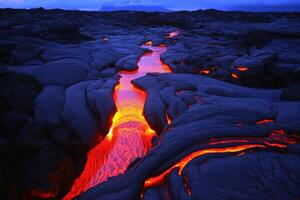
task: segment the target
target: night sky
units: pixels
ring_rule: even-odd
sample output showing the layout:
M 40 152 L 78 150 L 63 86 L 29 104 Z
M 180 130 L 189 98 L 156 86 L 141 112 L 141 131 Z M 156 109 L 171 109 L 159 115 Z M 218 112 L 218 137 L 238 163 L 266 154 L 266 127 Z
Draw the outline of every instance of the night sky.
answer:
M 103 5 L 124 6 L 130 5 L 159 6 L 172 10 L 191 10 L 211 8 L 229 10 L 237 8 L 245 8 L 250 7 L 254 9 L 258 8 L 267 7 L 272 7 L 283 8 L 288 6 L 293 7 L 295 4 L 300 5 L 300 0 L 229 0 L 175 0 L 0 0 L 0 7 L 27 8 L 41 7 L 48 8 L 76 9 L 99 10 Z

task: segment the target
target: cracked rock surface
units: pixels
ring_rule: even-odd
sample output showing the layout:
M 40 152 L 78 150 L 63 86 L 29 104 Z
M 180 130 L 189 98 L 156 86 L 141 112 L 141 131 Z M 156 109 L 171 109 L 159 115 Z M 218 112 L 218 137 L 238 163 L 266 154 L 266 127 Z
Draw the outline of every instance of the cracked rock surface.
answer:
M 113 98 L 114 89 L 119 79 L 118 70 L 136 70 L 139 58 L 150 50 L 139 47 L 150 40 L 153 45 L 166 44 L 169 50 L 160 59 L 172 69 L 173 74 L 151 74 L 131 82 L 148 93 L 143 113 L 149 125 L 158 134 L 152 141 L 152 148 L 146 156 L 133 162 L 124 174 L 112 178 L 80 195 L 77 199 L 126 200 L 143 199 L 147 200 L 236 199 L 299 199 L 300 173 L 299 141 L 300 101 L 299 85 L 300 49 L 300 15 L 296 13 L 256 13 L 224 12 L 212 10 L 189 12 L 159 13 L 125 12 L 108 13 L 36 9 L 26 10 L 0 9 L 0 184 L 0 199 L 61 199 L 70 189 L 74 181 L 81 173 L 85 163 L 87 152 L 103 139 L 109 131 L 116 108 Z M 171 37 L 167 34 L 173 31 L 179 31 L 179 35 Z M 188 159 L 195 152 L 200 155 Z M 183 168 L 176 164 L 186 162 Z M 210 152 L 203 151 L 211 148 Z
M 293 123 L 299 119 L 300 102 L 288 102 L 279 100 L 282 90 L 273 90 L 249 88 L 235 85 L 199 75 L 177 74 L 149 74 L 148 76 L 137 79 L 133 83 L 146 90 L 155 90 L 156 99 L 163 99 L 162 93 L 172 88 L 178 92 L 169 99 L 181 98 L 181 92 L 189 93 L 189 98 L 195 99 L 190 104 L 182 99 L 181 101 L 188 109 L 175 116 L 169 115 L 172 121 L 164 130 L 148 154 L 133 166 L 123 175 L 109 179 L 106 183 L 98 186 L 81 195 L 78 199 L 139 199 L 142 193 L 144 199 L 199 199 L 208 197 L 214 199 L 240 198 L 251 199 L 292 199 L 300 197 L 298 191 L 299 183 L 299 146 L 298 142 L 300 126 Z M 179 168 L 176 164 L 193 153 L 206 149 L 219 149 L 219 152 L 212 151 L 190 160 L 179 174 Z M 157 176 L 165 171 L 169 171 L 160 182 L 150 187 L 145 187 L 149 178 Z M 235 153 L 225 150 L 229 148 L 244 145 L 255 145 L 251 148 Z M 165 112 L 172 108 L 172 104 L 165 102 Z M 263 119 L 272 119 L 272 121 L 264 123 L 257 123 Z M 145 116 L 150 115 L 160 116 L 158 114 L 145 112 Z M 281 136 L 275 136 L 279 129 L 283 131 Z M 148 97 L 148 101 L 153 101 L 152 97 Z M 154 84 L 148 84 L 150 79 Z M 292 123 L 285 123 L 290 120 Z M 277 144 L 287 144 L 283 146 Z

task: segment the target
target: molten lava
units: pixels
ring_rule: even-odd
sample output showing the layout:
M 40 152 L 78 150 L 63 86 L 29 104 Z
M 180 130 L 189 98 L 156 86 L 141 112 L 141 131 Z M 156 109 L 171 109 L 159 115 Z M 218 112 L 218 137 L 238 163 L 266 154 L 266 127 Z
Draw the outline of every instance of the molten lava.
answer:
M 239 76 L 237 74 L 233 73 L 232 72 L 231 77 L 232 77 L 236 79 L 239 79 Z
M 248 67 L 240 66 L 236 68 L 238 69 L 237 70 L 244 72 L 244 71 L 248 71 L 250 69 Z
M 258 124 L 260 124 L 271 123 L 275 121 L 272 119 L 265 119 L 261 120 L 255 123 Z
M 153 42 L 151 41 L 147 41 L 147 43 L 146 41 L 144 45 L 148 46 L 152 46 L 153 44 Z
M 202 74 L 209 74 L 210 72 L 210 70 L 205 69 L 200 71 Z
M 224 148 L 219 148 L 205 149 L 197 151 L 187 156 L 164 172 L 158 176 L 147 179 L 144 183 L 144 187 L 146 188 L 155 186 L 161 184 L 166 176 L 167 175 L 174 169 L 177 168 L 179 168 L 179 175 L 182 175 L 182 172 L 184 168 L 189 162 L 195 158 L 206 154 L 221 153 L 226 153 L 241 152 L 244 150 L 252 148 L 256 148 L 261 147 L 259 148 L 263 148 L 266 146 L 260 145 L 242 145 L 240 146 L 236 146 Z
M 189 162 L 198 157 L 209 154 L 224 153 L 237 153 L 237 156 L 241 156 L 245 154 L 245 151 L 250 149 L 257 148 L 263 149 L 268 147 L 279 148 L 286 148 L 288 145 L 298 143 L 296 142 L 300 139 L 293 136 L 287 135 L 284 130 L 273 130 L 269 137 L 265 138 L 256 138 L 234 139 L 229 140 L 219 139 L 211 139 L 213 140 L 207 144 L 212 147 L 194 152 L 188 155 L 182 159 L 177 163 L 162 173 L 157 176 L 149 178 L 144 182 L 144 189 L 158 185 L 163 184 L 164 179 L 173 169 L 178 168 L 179 170 L 178 174 L 182 177 L 183 170 Z M 224 145 L 224 144 L 232 146 L 224 147 L 215 147 L 215 145 Z M 187 192 L 190 193 L 190 191 Z
M 33 197 L 42 198 L 42 199 L 55 198 L 57 194 L 50 192 L 46 192 L 35 189 L 33 190 L 32 190 L 30 195 Z
M 109 178 L 124 173 L 127 168 L 135 159 L 143 156 L 147 153 L 151 146 L 151 140 L 155 133 L 148 125 L 143 115 L 143 109 L 146 98 L 146 94 L 132 85 L 130 80 L 132 80 L 145 75 L 150 72 L 170 72 L 170 69 L 160 61 L 160 55 L 166 51 L 168 47 L 160 45 L 159 47 L 147 47 L 154 52 L 143 55 L 138 64 L 139 68 L 137 71 L 131 72 L 121 71 L 120 73 L 121 77 L 120 82 L 115 89 L 114 99 L 118 110 L 113 119 L 113 123 L 109 133 L 104 140 L 88 153 L 88 158 L 84 170 L 79 178 L 76 179 L 70 192 L 65 196 L 64 200 L 68 200 L 77 196 L 81 193 L 105 181 Z M 152 46 L 152 42 L 147 44 Z

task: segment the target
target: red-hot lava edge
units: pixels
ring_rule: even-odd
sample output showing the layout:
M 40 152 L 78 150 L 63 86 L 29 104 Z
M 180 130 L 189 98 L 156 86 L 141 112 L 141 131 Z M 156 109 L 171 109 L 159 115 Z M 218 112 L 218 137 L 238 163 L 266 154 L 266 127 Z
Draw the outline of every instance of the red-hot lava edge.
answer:
M 148 125 L 143 115 L 144 105 L 146 98 L 146 94 L 132 85 L 130 81 L 143 76 L 150 72 L 155 72 L 162 73 L 171 72 L 168 66 L 167 66 L 160 61 L 160 55 L 166 51 L 167 47 L 164 45 L 160 45 L 156 47 L 152 47 L 152 41 L 148 41 L 145 45 L 154 52 L 150 53 L 147 53 L 142 56 L 138 62 L 139 70 L 131 72 L 125 71 L 118 72 L 121 76 L 119 83 L 115 89 L 114 98 L 117 108 L 117 112 L 114 117 L 112 126 L 109 133 L 104 140 L 88 153 L 87 162 L 83 171 L 79 178 L 76 179 L 69 193 L 64 198 L 64 200 L 68 200 L 73 198 L 93 187 L 104 182 L 109 178 L 124 173 L 128 166 L 137 158 L 145 156 L 151 147 L 151 140 L 155 133 Z
M 154 53 L 147 53 L 142 57 L 138 63 L 139 69 L 133 72 L 120 71 L 122 77 L 119 83 L 115 89 L 114 98 L 118 110 L 113 119 L 113 124 L 108 135 L 104 140 L 88 153 L 88 158 L 83 172 L 75 181 L 71 190 L 63 199 L 68 200 L 73 198 L 93 187 L 104 182 L 109 178 L 124 173 L 127 168 L 136 158 L 145 156 L 151 147 L 151 140 L 155 133 L 148 125 L 143 115 L 143 109 L 146 98 L 146 94 L 142 91 L 134 87 L 131 83 L 132 80 L 145 75 L 149 72 L 170 72 L 170 69 L 160 61 L 160 55 L 168 49 L 163 45 L 156 47 L 152 47 L 152 41 L 148 41 L 146 44 Z M 165 176 L 175 168 L 179 168 L 179 175 L 182 175 L 182 171 L 189 162 L 195 158 L 208 154 L 225 153 L 234 153 L 241 155 L 254 148 L 260 148 L 262 149 L 270 147 L 279 148 L 286 148 L 289 144 L 293 144 L 297 142 L 298 138 L 288 135 L 282 130 L 272 131 L 269 138 L 262 139 L 254 138 L 232 139 L 214 139 L 209 142 L 207 148 L 191 153 L 159 175 L 154 177 L 148 178 L 145 182 L 143 192 L 147 188 L 163 183 Z M 266 119 L 256 123 L 261 124 L 273 122 L 273 120 Z M 176 32 L 172 32 L 165 38 L 173 38 Z M 192 195 L 192 191 L 186 186 L 188 195 Z M 220 145 L 225 146 L 221 148 Z M 185 182 L 187 181 L 184 176 Z
M 288 147 L 288 145 L 295 144 L 300 140 L 299 136 L 295 135 L 291 135 L 287 134 L 284 130 L 273 130 L 269 137 L 265 138 L 254 138 L 230 139 L 211 139 L 207 144 L 207 148 L 199 150 L 188 155 L 172 166 L 162 173 L 154 177 L 148 178 L 144 183 L 143 193 L 147 188 L 159 185 L 163 183 L 165 178 L 173 169 L 178 168 L 178 173 L 181 177 L 184 169 L 189 163 L 189 162 L 198 157 L 210 154 L 229 153 L 236 153 L 236 156 L 244 155 L 247 151 L 257 149 L 275 148 L 279 149 L 283 149 Z M 263 124 L 273 122 L 273 120 L 266 119 L 257 122 L 256 124 Z M 189 196 L 193 193 L 190 188 L 186 187 L 186 191 Z M 187 178 L 183 176 L 185 184 L 187 182 Z M 140 196 L 143 197 L 143 194 Z

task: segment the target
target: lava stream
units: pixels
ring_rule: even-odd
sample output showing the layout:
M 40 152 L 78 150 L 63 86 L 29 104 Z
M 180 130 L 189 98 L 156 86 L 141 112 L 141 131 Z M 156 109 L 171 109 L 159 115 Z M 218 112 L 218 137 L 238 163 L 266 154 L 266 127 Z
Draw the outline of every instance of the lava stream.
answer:
M 120 82 L 115 89 L 114 100 L 118 110 L 113 119 L 113 123 L 109 133 L 104 140 L 88 153 L 88 158 L 84 170 L 78 179 L 76 179 L 71 190 L 64 198 L 64 200 L 68 200 L 73 198 L 93 187 L 105 181 L 109 178 L 124 173 L 129 164 L 137 158 L 145 155 L 151 147 L 151 140 L 155 133 L 148 125 L 143 115 L 143 109 L 146 98 L 146 94 L 132 85 L 130 80 L 132 80 L 145 75 L 150 72 L 170 72 L 170 69 L 160 61 L 160 55 L 166 51 L 168 47 L 161 45 L 157 47 L 146 46 L 154 52 L 150 53 L 146 53 L 138 62 L 139 70 L 132 72 L 121 71 L 120 73 L 121 77 Z
M 213 146 L 206 149 L 202 149 L 194 152 L 188 155 L 162 173 L 157 176 L 149 178 L 144 182 L 144 189 L 158 185 L 159 185 L 163 182 L 165 178 L 173 169 L 178 168 L 179 170 L 178 175 L 182 175 L 183 170 L 189 162 L 198 157 L 209 154 L 224 153 L 238 153 L 237 156 L 244 155 L 245 151 L 255 148 L 265 149 L 269 147 L 278 148 L 286 148 L 288 145 L 297 143 L 299 139 L 298 137 L 291 136 L 287 134 L 284 130 L 273 130 L 269 137 L 261 139 L 262 138 L 256 138 L 234 139 L 223 139 L 217 140 L 213 139 L 212 141 L 208 143 L 209 146 Z M 225 145 L 223 144 L 232 145 L 225 147 L 215 147 L 215 145 Z M 267 119 L 266 122 L 270 122 Z

